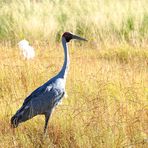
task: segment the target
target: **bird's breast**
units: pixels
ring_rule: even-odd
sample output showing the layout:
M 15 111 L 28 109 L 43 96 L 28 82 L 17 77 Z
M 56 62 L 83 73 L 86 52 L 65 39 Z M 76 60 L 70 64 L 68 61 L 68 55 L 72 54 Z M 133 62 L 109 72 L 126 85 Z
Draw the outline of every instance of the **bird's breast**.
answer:
M 66 90 L 65 89 L 65 82 L 66 84 L 65 79 L 59 78 L 55 81 L 54 87 L 55 86 L 57 88 Z

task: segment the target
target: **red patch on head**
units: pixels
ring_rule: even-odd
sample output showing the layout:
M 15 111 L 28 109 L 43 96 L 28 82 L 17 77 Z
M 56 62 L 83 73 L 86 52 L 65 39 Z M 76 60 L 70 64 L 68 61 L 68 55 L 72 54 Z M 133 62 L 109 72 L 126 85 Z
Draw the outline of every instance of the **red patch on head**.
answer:
M 69 35 L 71 33 L 67 32 L 64 32 L 62 36 L 64 37 Z
M 69 42 L 72 38 L 73 35 L 71 33 L 67 32 L 66 32 L 61 36 L 64 37 L 66 40 L 66 42 Z

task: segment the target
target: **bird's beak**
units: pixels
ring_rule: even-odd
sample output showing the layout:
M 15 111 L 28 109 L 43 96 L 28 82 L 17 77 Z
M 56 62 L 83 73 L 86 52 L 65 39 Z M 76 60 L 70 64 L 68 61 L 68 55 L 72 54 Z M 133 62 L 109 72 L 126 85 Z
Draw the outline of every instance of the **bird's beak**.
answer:
M 86 41 L 88 41 L 84 38 L 80 37 L 76 35 L 72 35 L 74 36 L 71 38 L 76 39 Z

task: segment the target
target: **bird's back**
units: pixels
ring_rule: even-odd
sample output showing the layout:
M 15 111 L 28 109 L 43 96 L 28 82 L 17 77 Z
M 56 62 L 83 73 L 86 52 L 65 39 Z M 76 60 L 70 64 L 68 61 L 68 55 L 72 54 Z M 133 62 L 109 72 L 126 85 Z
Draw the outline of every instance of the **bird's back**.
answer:
M 11 124 L 15 126 L 13 127 L 17 127 L 18 124 L 27 120 L 39 114 L 45 114 L 52 111 L 55 106 L 60 102 L 63 97 L 65 93 L 65 84 L 64 79 L 59 78 L 49 84 L 47 83 L 48 84 L 42 86 L 37 89 L 30 95 L 26 98 L 22 106 L 16 113 L 12 118 L 11 122 L 13 123 Z M 16 122 L 14 122 L 14 118 L 15 120 Z

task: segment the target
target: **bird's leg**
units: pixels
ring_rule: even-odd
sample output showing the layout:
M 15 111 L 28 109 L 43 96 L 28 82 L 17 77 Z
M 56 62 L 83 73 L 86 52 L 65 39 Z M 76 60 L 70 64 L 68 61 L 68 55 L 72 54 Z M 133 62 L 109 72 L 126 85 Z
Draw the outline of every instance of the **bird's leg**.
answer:
M 47 113 L 45 115 L 45 123 L 44 130 L 44 134 L 46 134 L 48 123 L 49 119 L 51 115 L 51 112 Z

